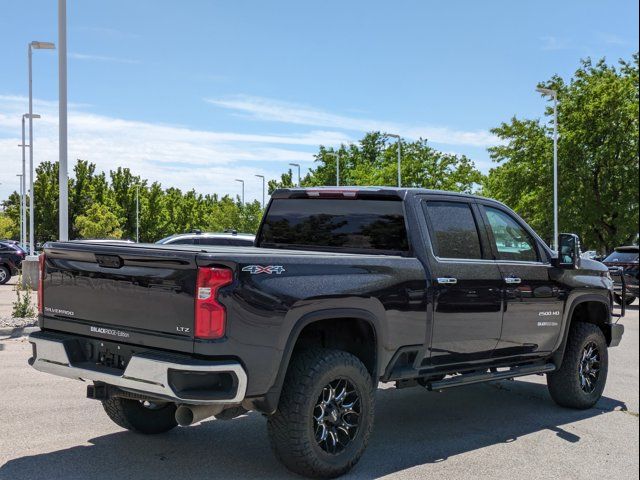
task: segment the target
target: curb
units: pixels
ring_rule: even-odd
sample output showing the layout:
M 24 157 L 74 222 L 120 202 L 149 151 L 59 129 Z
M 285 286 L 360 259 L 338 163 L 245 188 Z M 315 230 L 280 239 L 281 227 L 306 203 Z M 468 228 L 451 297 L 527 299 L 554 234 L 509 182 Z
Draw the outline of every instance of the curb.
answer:
M 27 327 L 4 327 L 0 328 L 0 337 L 8 337 L 6 338 L 2 338 L 2 340 L 5 340 L 13 338 L 17 338 L 29 335 L 29 334 L 40 330 L 38 326 L 29 326 Z

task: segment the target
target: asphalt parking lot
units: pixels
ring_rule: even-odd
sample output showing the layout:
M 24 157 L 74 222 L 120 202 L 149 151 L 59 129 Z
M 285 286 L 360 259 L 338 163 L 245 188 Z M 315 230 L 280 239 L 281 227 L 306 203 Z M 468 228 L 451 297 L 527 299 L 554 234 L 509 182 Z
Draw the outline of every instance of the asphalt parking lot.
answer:
M 602 399 L 595 408 L 585 411 L 570 410 L 556 406 L 548 395 L 543 376 L 460 388 L 441 393 L 431 393 L 421 388 L 399 390 L 381 384 L 378 395 L 376 423 L 371 443 L 360 462 L 347 478 L 548 479 L 638 479 L 638 388 L 639 356 L 638 305 L 636 301 L 623 320 L 626 330 L 622 345 L 610 351 L 609 379 Z M 160 436 L 143 436 L 122 430 L 108 419 L 98 402 L 85 399 L 85 385 L 78 381 L 54 377 L 34 371 L 26 363 L 30 353 L 29 343 L 22 337 L 0 341 L 0 479 L 101 479 L 300 478 L 289 474 L 273 457 L 268 442 L 264 418 L 253 413 L 228 421 L 209 420 L 189 428 L 179 428 Z

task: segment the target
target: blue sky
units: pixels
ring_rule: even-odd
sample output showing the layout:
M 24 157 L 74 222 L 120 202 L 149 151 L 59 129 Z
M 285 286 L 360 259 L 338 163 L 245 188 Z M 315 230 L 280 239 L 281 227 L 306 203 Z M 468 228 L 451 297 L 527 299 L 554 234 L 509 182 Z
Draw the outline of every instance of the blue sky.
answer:
M 513 116 L 541 117 L 545 102 L 534 92 L 535 84 L 557 73 L 568 78 L 583 57 L 629 58 L 638 48 L 638 4 L 637 0 L 538 2 L 491 1 L 423 2 L 332 1 L 316 2 L 126 1 L 68 0 L 69 103 L 69 159 L 90 159 L 103 170 L 124 166 L 167 187 L 194 188 L 204 193 L 238 194 L 235 178 L 246 178 L 248 199 L 260 197 L 260 186 L 254 174 L 275 178 L 294 161 L 308 168 L 319 143 L 331 146 L 357 140 L 369 129 L 396 131 L 409 138 L 427 137 L 438 150 L 468 154 L 484 172 L 491 165 L 485 148 L 495 142 L 488 130 Z M 0 9 L 0 198 L 17 188 L 20 157 L 18 145 L 20 114 L 27 109 L 27 44 L 32 40 L 57 41 L 56 1 L 50 0 L 3 1 Z M 57 160 L 57 53 L 37 50 L 34 54 L 34 93 L 37 113 L 44 115 L 35 127 L 35 161 Z

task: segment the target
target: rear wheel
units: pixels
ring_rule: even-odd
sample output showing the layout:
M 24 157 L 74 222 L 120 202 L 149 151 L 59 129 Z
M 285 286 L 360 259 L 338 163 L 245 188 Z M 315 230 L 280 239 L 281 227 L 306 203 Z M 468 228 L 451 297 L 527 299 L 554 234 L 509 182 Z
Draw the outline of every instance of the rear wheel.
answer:
M 0 285 L 2 285 L 8 282 L 8 281 L 11 277 L 11 273 L 9 269 L 8 268 L 4 266 L 0 266 Z
M 170 402 L 156 403 L 136 400 L 119 397 L 113 397 L 109 399 L 102 401 L 103 408 L 111 420 L 121 427 L 129 430 L 145 434 L 157 434 L 166 432 L 177 426 L 175 418 L 176 405 Z
M 608 370 L 608 353 L 606 340 L 600 328 L 595 325 L 576 321 L 571 327 L 563 361 L 559 369 L 546 375 L 549 391 L 555 402 L 562 406 L 580 409 L 592 408 L 600 398 L 605 386 Z
M 273 450 L 280 461 L 290 470 L 301 475 L 316 478 L 331 478 L 344 474 L 356 464 L 364 451 L 372 430 L 374 413 L 374 389 L 372 377 L 360 360 L 347 352 L 325 349 L 315 349 L 304 352 L 293 359 L 288 371 L 277 412 L 268 419 L 268 430 Z

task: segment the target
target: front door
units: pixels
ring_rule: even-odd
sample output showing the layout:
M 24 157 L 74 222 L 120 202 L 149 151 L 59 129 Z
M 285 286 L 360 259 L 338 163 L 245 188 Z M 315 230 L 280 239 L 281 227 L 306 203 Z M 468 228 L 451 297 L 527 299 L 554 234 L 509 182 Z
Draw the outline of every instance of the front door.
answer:
M 430 240 L 429 245 L 430 271 L 432 276 L 433 328 L 429 353 L 431 365 L 446 365 L 486 359 L 490 358 L 500 338 L 502 319 L 502 274 L 493 260 L 484 229 L 479 228 L 476 206 L 461 197 L 446 197 L 452 200 L 443 201 L 441 196 L 425 197 L 422 207 L 426 218 Z
M 501 339 L 495 351 L 495 356 L 505 356 L 551 352 L 560 333 L 563 312 L 562 289 L 550 277 L 551 266 L 542 250 L 533 236 L 518 219 L 506 210 L 494 205 L 479 205 L 484 220 L 488 227 L 488 233 L 504 283 L 505 307 Z

